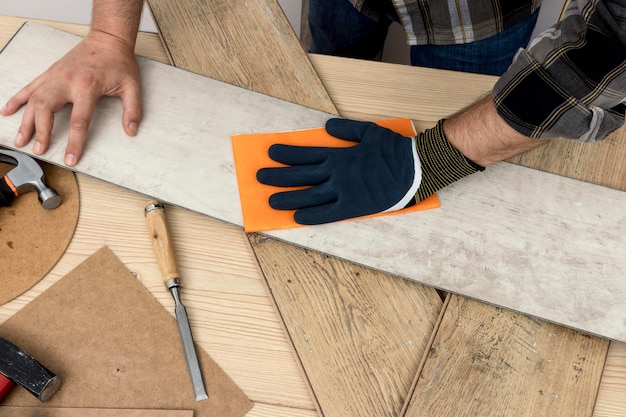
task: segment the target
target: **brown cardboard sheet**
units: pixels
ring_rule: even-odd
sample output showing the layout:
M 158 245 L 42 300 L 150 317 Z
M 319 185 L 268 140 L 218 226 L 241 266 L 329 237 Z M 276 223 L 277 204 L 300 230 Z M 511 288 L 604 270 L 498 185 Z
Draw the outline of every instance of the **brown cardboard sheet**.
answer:
M 193 410 L 166 410 L 144 409 L 107 409 L 85 408 L 52 408 L 30 407 L 2 407 L 0 410 L 0 417 L 193 417 Z
M 237 417 L 245 415 L 252 405 L 250 400 L 202 349 L 197 350 L 209 399 L 200 403 L 195 400 L 175 320 L 115 256 L 108 248 L 104 247 L 0 326 L 0 335 L 16 343 L 58 375 L 64 383 L 58 393 L 47 402 L 42 404 L 22 388 L 14 388 L 5 398 L 1 406 L 39 406 L 44 407 L 101 408 L 178 409 L 193 410 L 196 417 L 208 416 Z
M 77 224 L 79 208 L 79 193 L 75 176 L 72 171 L 41 162 L 48 182 L 60 195 L 63 200 L 62 205 L 52 211 L 41 208 L 36 192 L 28 192 L 15 199 L 10 207 L 0 207 L 0 264 L 3 272 L 0 276 L 0 306 L 28 290 L 47 274 L 62 256 L 70 242 Z M 15 167 L 3 162 L 0 166 L 0 177 Z

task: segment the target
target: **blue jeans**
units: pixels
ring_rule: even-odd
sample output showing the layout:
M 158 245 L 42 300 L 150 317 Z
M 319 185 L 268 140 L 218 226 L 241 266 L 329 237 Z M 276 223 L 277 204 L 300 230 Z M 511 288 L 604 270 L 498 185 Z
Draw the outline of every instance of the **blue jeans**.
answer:
M 363 59 L 376 59 L 381 55 L 390 23 L 400 20 L 391 4 L 384 10 L 380 10 L 376 17 L 370 17 L 356 10 L 348 0 L 309 0 L 309 12 L 308 17 L 312 40 L 310 52 L 331 55 Z M 493 75 L 500 75 L 506 71 L 518 49 L 528 44 L 538 16 L 538 10 L 533 15 L 501 33 L 487 39 L 466 44 L 437 46 L 433 45 L 425 45 L 411 46 L 411 65 Z

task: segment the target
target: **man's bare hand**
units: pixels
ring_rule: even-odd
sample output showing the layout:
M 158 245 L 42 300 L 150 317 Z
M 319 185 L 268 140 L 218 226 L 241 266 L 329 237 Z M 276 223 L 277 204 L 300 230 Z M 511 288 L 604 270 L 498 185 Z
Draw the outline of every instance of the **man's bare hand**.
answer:
M 49 147 L 54 120 L 54 114 L 70 102 L 73 106 L 71 112 L 69 137 L 64 160 L 66 165 L 73 166 L 78 162 L 86 139 L 96 103 L 101 96 L 121 97 L 123 104 L 122 126 L 128 135 L 135 136 L 141 116 L 141 88 L 139 68 L 134 55 L 133 46 L 114 36 L 104 32 L 92 30 L 84 40 L 42 74 L 12 97 L 0 111 L 1 115 L 7 116 L 15 113 L 21 106 L 25 105 L 22 121 L 14 141 L 15 146 L 20 147 L 27 145 L 34 136 L 33 153 L 42 155 Z

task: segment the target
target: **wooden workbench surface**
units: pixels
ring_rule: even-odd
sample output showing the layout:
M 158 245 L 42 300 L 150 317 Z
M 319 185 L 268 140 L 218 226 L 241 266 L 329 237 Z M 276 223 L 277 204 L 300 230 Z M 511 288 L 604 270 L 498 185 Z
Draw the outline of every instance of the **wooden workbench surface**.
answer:
M 241 230 L 180 209 L 173 209 L 171 215 L 183 273 L 189 282 L 189 306 L 198 341 L 250 397 L 256 403 L 250 415 L 314 416 L 320 407 L 326 416 L 341 415 L 342 407 L 328 407 L 334 389 L 344 396 L 373 388 L 361 386 L 363 373 L 358 364 L 334 378 L 323 370 L 331 368 L 332 351 L 315 352 L 312 345 L 308 358 L 302 346 L 297 346 L 298 358 L 293 353 L 295 331 L 306 332 L 322 328 L 307 322 L 307 317 L 289 316 L 291 326 L 287 334 L 247 239 Z M 512 319 L 527 331 L 536 321 L 498 310 L 498 317 L 493 317 L 493 308 L 450 295 L 446 303 L 429 301 L 438 307 L 429 321 L 431 333 L 423 335 L 421 343 L 407 338 L 406 344 L 420 344 L 419 349 L 389 349 L 403 352 L 411 358 L 393 379 L 379 381 L 374 389 L 388 393 L 387 403 L 366 405 L 361 410 L 373 410 L 372 415 L 397 415 L 411 391 L 416 401 L 407 403 L 408 415 L 443 415 L 446 395 L 464 387 L 453 378 L 479 378 L 463 372 L 463 364 L 452 360 L 469 341 L 487 346 L 492 357 L 480 357 L 483 368 L 493 370 L 477 384 L 491 385 L 482 391 L 480 401 L 497 394 L 508 398 L 504 408 L 512 411 L 509 404 L 528 401 L 522 393 L 511 396 L 511 390 L 533 390 L 540 382 L 526 376 L 522 387 L 506 386 L 513 378 L 493 379 L 501 375 L 507 352 L 494 348 L 490 338 L 498 338 L 498 329 L 510 329 Z M 440 117 L 461 108 L 489 89 L 493 78 L 452 73 L 437 73 L 429 89 L 415 89 L 416 74 L 426 81 L 436 73 L 413 68 L 316 56 L 311 56 L 313 64 L 341 115 L 366 119 L 394 116 L 412 117 L 421 126 L 430 125 Z M 72 269 L 105 243 L 146 285 L 165 306 L 171 309 L 170 298 L 162 287 L 145 234 L 142 213 L 145 197 L 83 176 L 78 176 L 81 193 L 81 210 L 77 231 L 66 254 L 50 274 L 29 293 L 0 308 L 0 322 Z M 579 391 L 575 384 L 581 376 L 564 379 L 561 395 L 574 393 L 582 398 L 579 402 L 558 401 L 567 405 L 558 414 L 571 415 L 617 416 L 626 414 L 626 349 L 624 345 L 575 334 L 555 326 L 546 332 L 546 325 L 541 325 L 544 334 L 569 334 L 567 342 L 549 344 L 541 359 L 550 360 L 585 353 L 594 357 L 595 363 L 582 365 L 586 385 Z M 157 35 L 141 34 L 138 53 L 163 61 L 168 59 Z M 376 306 L 362 305 L 359 311 L 336 311 L 348 320 L 372 320 Z M 0 23 L 0 44 L 4 44 L 17 29 L 22 20 L 2 17 Z M 377 368 L 396 365 L 400 357 L 390 358 L 386 365 L 384 353 L 371 357 L 372 374 Z M 454 323 L 484 328 L 480 342 L 471 334 L 456 332 Z M 434 385 L 421 390 L 419 381 L 411 388 L 414 376 L 420 368 Z M 342 271 L 329 259 L 320 268 L 338 273 L 368 274 L 368 271 Z M 371 334 L 373 346 L 384 351 L 386 341 L 384 332 Z M 272 256 L 278 268 L 283 254 L 273 253 L 271 244 L 266 252 L 257 250 L 256 257 Z M 371 75 L 368 85 L 348 75 L 358 69 Z M 519 410 L 506 414 L 494 399 L 491 409 L 495 415 L 525 415 Z M 454 93 L 441 100 L 436 87 L 446 84 Z M 62 29 L 81 34 L 86 28 L 74 25 L 54 24 Z M 517 375 L 542 376 L 534 364 Z M 332 308 L 321 298 L 309 300 L 314 308 Z M 386 330 L 401 333 L 417 318 L 409 317 L 405 326 Z M 323 388 L 311 383 L 315 378 L 327 380 L 328 390 Z M 392 279 L 397 291 L 412 284 Z M 470 315 L 462 320 L 450 320 L 460 313 L 470 311 Z M 372 330 L 375 326 L 360 326 L 354 321 L 354 330 Z M 407 311 L 409 305 L 396 307 L 399 317 Z M 343 294 L 352 296 L 357 289 L 348 287 Z M 443 373 L 445 369 L 449 379 L 429 376 Z M 308 268 L 304 264 L 298 273 L 305 277 Z M 297 297 L 297 294 L 273 294 L 277 297 Z M 545 400 L 555 402 L 554 393 L 548 393 Z M 344 349 L 361 349 L 347 342 Z M 423 100 L 423 94 L 433 94 L 432 100 Z M 426 106 L 411 107 L 420 102 L 430 103 Z M 427 346 L 431 346 L 427 356 L 421 357 Z M 608 357 L 603 371 L 603 360 L 608 348 Z M 511 337 L 508 331 L 500 339 Z M 334 339 L 349 341 L 347 336 Z M 471 416 L 469 406 L 463 410 Z M 481 318 L 481 312 L 491 316 Z

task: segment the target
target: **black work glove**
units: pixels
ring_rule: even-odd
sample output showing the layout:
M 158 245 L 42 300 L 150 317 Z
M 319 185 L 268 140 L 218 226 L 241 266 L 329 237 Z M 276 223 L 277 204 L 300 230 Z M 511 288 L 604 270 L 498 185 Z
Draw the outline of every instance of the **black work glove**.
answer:
M 269 150 L 270 159 L 289 166 L 277 168 L 263 168 L 257 172 L 257 179 L 263 184 L 284 187 L 307 186 L 307 188 L 272 194 L 269 203 L 272 208 L 280 210 L 296 210 L 294 218 L 298 224 L 320 224 L 377 213 L 398 210 L 422 200 L 446 185 L 481 168 L 469 161 L 446 140 L 440 122 L 437 126 L 413 138 L 405 137 L 373 123 L 334 118 L 327 121 L 326 131 L 333 136 L 357 143 L 349 148 L 305 147 L 275 144 Z

